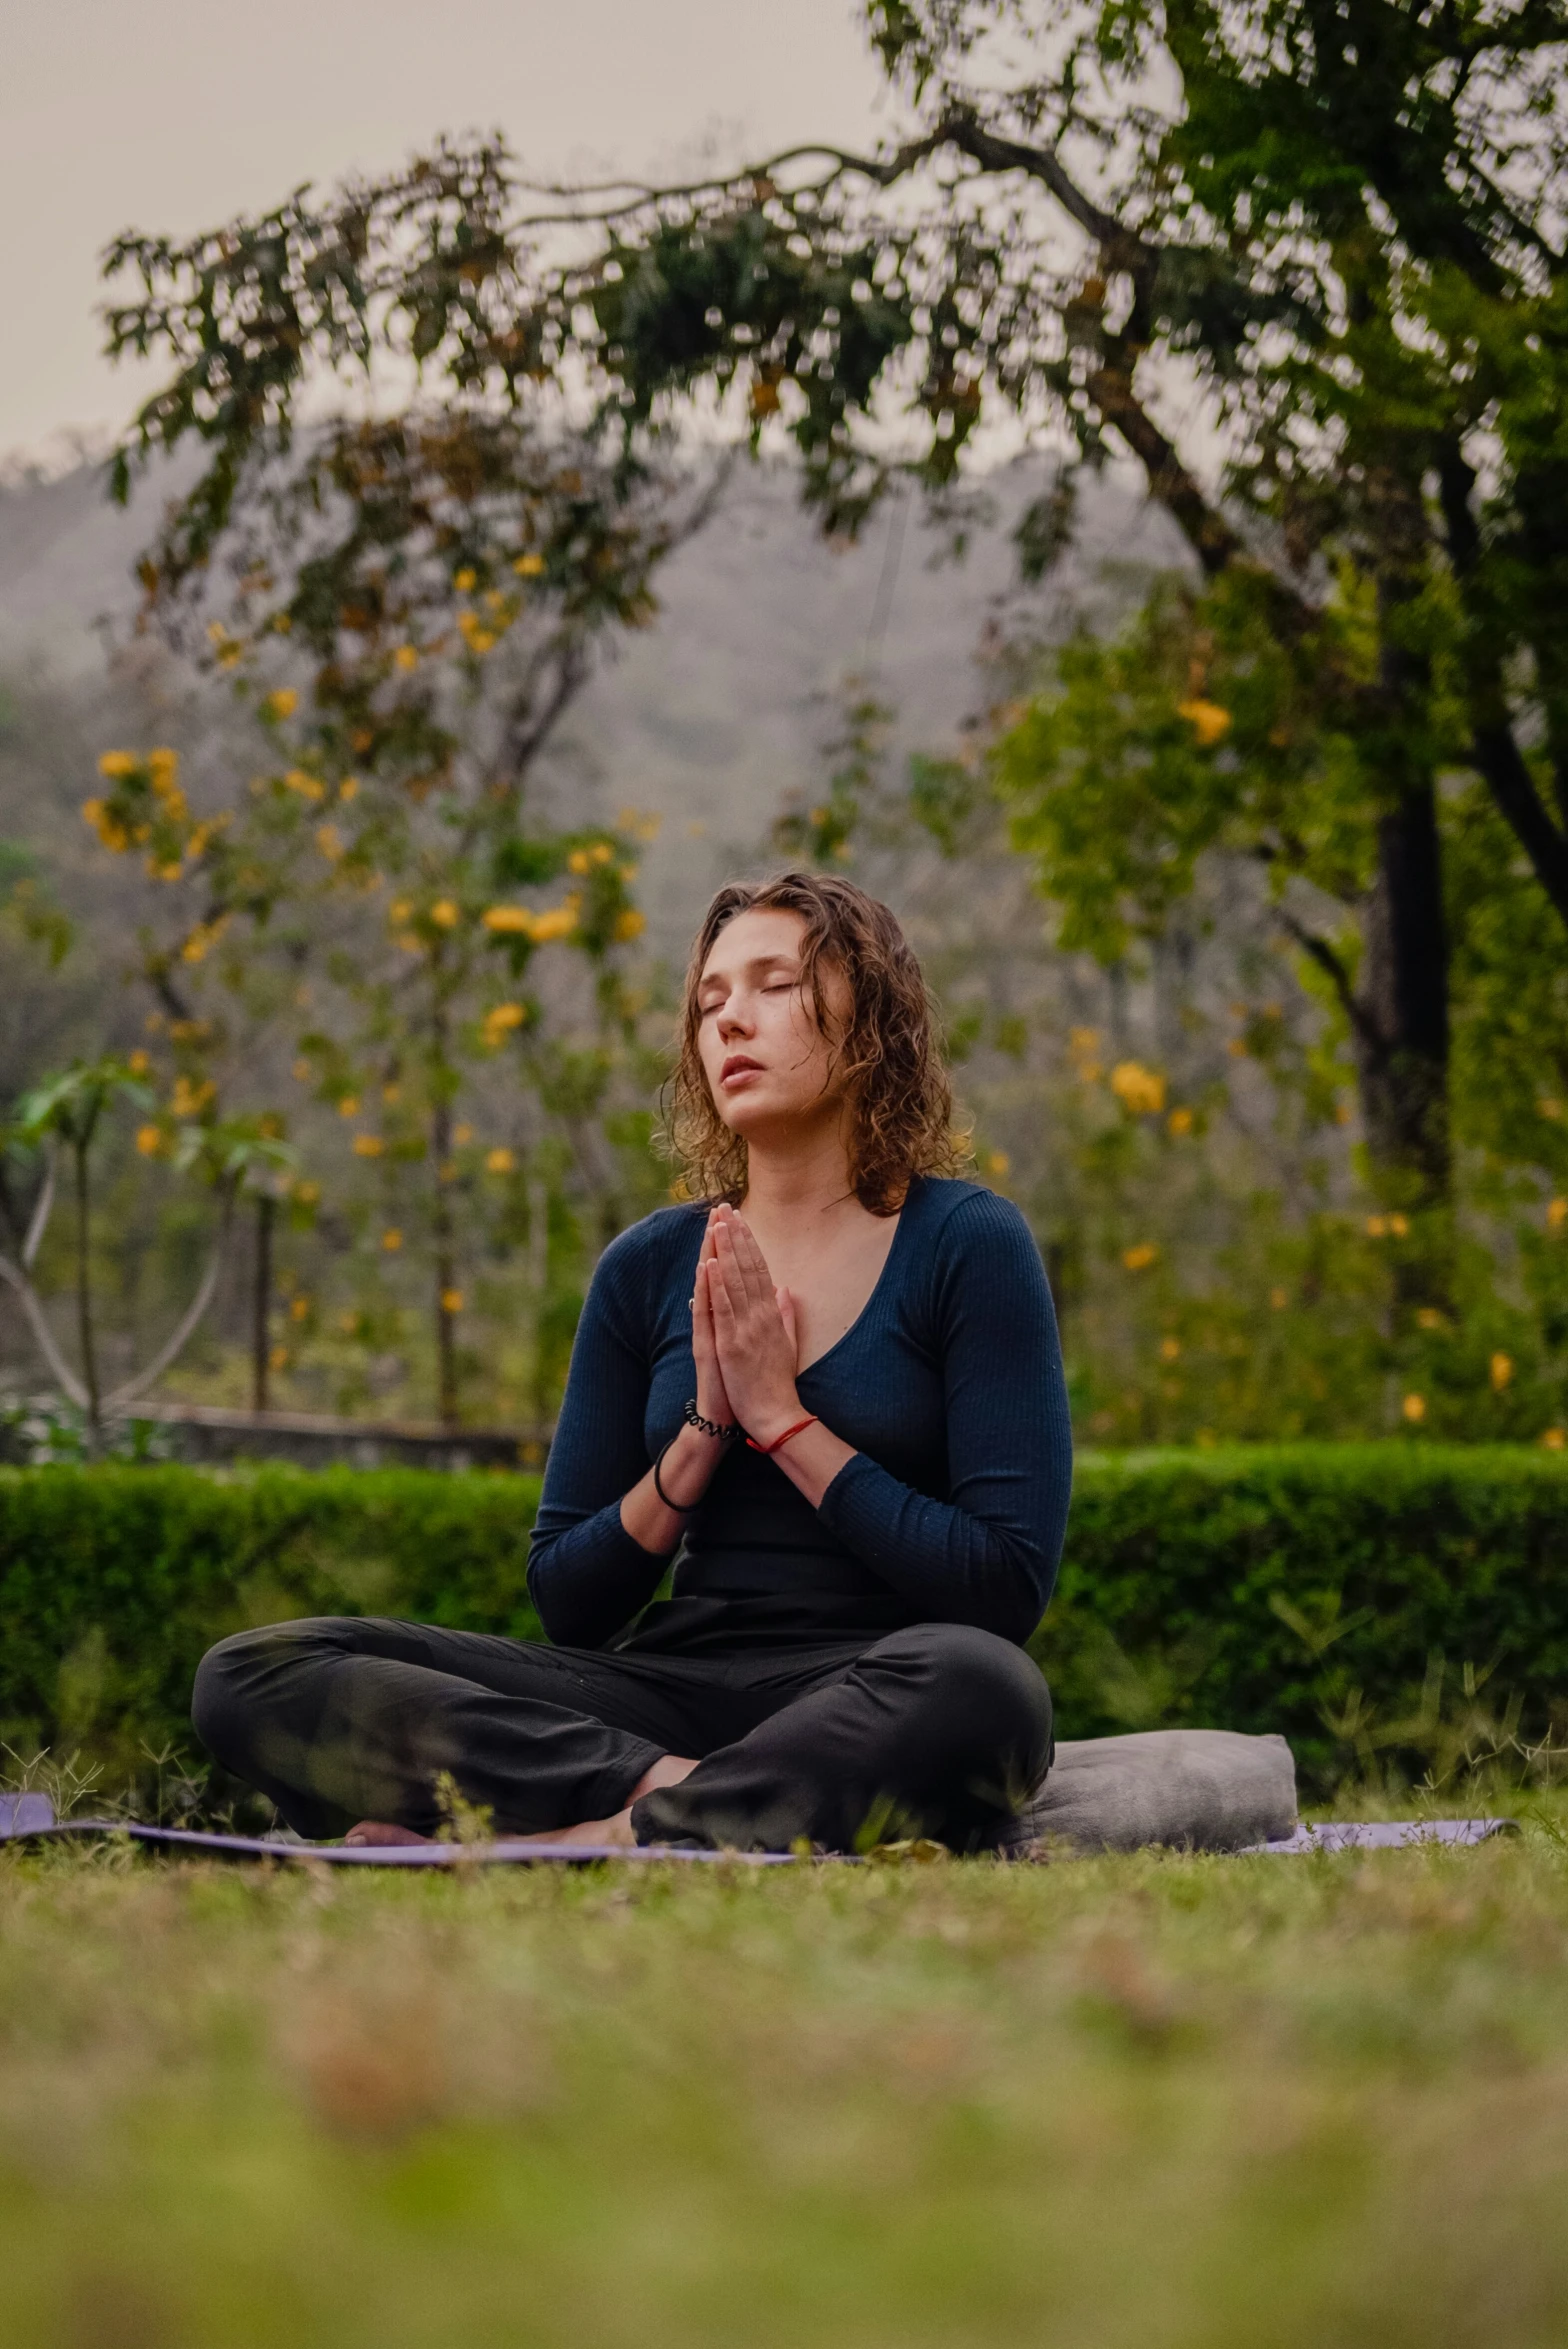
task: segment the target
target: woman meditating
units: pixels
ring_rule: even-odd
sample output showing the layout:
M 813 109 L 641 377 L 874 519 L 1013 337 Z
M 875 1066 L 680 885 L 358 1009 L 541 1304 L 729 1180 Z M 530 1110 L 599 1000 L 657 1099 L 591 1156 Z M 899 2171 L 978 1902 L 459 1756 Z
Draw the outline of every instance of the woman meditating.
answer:
M 1054 1316 L 1038 1252 L 1020 1212 L 980 1186 L 954 1178 L 949 1095 L 922 973 L 891 912 L 844 879 L 795 874 L 720 891 L 702 924 L 688 974 L 671 1124 L 695 1204 L 663 1208 L 621 1235 L 599 1261 L 582 1315 L 533 1541 L 528 1585 L 551 1645 L 376 1619 L 299 1620 L 225 1640 L 202 1660 L 194 1694 L 194 1724 L 217 1761 L 270 1796 L 288 1824 L 308 1837 L 404 1843 L 440 1832 L 442 1780 L 491 1813 L 497 1833 L 542 1841 L 844 1851 L 916 1834 L 967 1852 L 992 1844 L 1043 1774 L 1051 1749 L 1050 1695 L 1023 1647 L 1051 1595 L 1070 1490 L 1070 1432 Z M 673 1596 L 654 1599 L 674 1554 Z

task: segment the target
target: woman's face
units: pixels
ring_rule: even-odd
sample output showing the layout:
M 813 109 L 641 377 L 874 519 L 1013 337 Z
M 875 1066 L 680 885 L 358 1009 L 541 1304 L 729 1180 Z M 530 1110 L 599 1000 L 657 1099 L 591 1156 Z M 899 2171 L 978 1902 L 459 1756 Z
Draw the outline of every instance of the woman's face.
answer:
M 844 977 L 819 961 L 817 982 L 824 998 L 821 1028 L 801 981 L 802 917 L 786 909 L 767 908 L 740 913 L 720 931 L 705 961 L 698 988 L 700 1058 L 717 1112 L 726 1125 L 746 1138 L 839 1113 L 843 1094 L 834 1070 L 834 1045 L 851 1006 Z

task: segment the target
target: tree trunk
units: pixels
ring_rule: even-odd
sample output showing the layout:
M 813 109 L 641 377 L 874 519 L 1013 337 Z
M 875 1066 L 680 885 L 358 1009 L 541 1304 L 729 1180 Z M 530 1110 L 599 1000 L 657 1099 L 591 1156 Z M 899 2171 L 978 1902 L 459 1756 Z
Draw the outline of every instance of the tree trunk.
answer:
M 270 1366 L 270 1304 L 272 1281 L 272 1240 L 275 1203 L 270 1194 L 261 1191 L 257 1197 L 252 1329 L 252 1408 L 258 1413 L 268 1410 L 268 1386 Z
M 1374 1188 L 1394 1210 L 1447 1207 L 1451 1185 L 1449 1106 L 1449 968 L 1436 793 L 1427 736 L 1432 683 L 1426 651 L 1409 641 L 1404 618 L 1426 582 L 1428 527 L 1417 486 L 1387 475 L 1368 484 L 1373 517 L 1381 531 L 1384 567 L 1378 583 L 1380 643 L 1379 723 L 1364 743 L 1364 755 L 1382 787 L 1383 810 L 1377 824 L 1377 867 L 1363 922 L 1363 951 L 1355 1031 L 1363 1122 Z
M 1420 1208 L 1447 1204 L 1450 1188 L 1448 957 L 1435 791 L 1429 777 L 1409 787 L 1378 823 L 1378 871 L 1366 909 L 1356 1044 L 1363 1120 L 1375 1186 L 1391 1206 Z
M 100 1395 L 95 1349 L 91 1294 L 90 1237 L 90 1210 L 88 1162 L 89 1137 L 74 1145 L 76 1208 L 76 1277 L 78 1329 L 83 1382 L 86 1392 L 86 1411 L 90 1443 L 95 1447 L 100 1427 Z

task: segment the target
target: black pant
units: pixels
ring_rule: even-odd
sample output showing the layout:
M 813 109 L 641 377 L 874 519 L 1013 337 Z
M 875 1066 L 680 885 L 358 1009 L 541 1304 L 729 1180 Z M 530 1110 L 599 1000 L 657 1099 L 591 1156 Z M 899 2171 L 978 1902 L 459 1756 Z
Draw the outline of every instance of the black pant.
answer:
M 433 1833 L 440 1826 L 437 1775 L 448 1771 L 465 1800 L 491 1809 L 498 1833 L 545 1831 L 615 1814 L 649 1766 L 666 1752 L 700 1759 L 685 1783 L 641 1797 L 631 1819 L 638 1841 L 786 1851 L 800 1839 L 836 1851 L 913 1833 L 968 1851 L 991 1843 L 1043 1774 L 1051 1748 L 1050 1692 L 1031 1659 L 1000 1637 L 971 1627 L 930 1622 L 864 1641 L 686 1656 L 570 1649 L 381 1619 L 325 1618 L 291 1622 L 229 1638 L 207 1653 L 196 1675 L 192 1720 L 214 1759 L 271 1798 L 289 1825 L 312 1839 L 337 1835 L 363 1817 Z

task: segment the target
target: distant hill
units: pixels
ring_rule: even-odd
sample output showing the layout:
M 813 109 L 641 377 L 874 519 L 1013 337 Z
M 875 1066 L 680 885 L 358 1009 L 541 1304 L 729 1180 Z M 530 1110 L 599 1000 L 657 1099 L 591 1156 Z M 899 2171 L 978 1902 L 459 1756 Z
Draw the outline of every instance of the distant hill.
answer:
M 656 577 L 660 614 L 648 631 L 618 640 L 550 747 L 550 775 L 595 817 L 632 805 L 664 819 L 644 872 L 653 941 L 668 950 L 689 927 L 694 907 L 728 864 L 753 861 L 780 804 L 812 795 L 846 690 L 855 678 L 896 712 L 892 756 L 916 746 L 948 747 L 962 721 L 989 698 L 974 656 L 989 625 L 1046 636 L 1126 598 L 1128 574 L 1180 562 L 1182 551 L 1166 518 L 1109 480 L 1087 490 L 1072 550 L 1044 584 L 1021 590 L 1012 535 L 1025 508 L 1050 484 L 1052 459 L 1001 469 L 981 484 L 986 514 L 970 528 L 962 560 L 913 496 L 889 500 L 854 547 L 830 547 L 800 507 L 796 480 L 782 467 L 741 466 L 705 530 L 677 551 Z M 107 680 L 104 627 L 123 629 L 135 607 L 134 560 L 153 530 L 157 500 L 189 473 L 183 461 L 177 473 L 149 477 L 130 512 L 109 505 L 96 468 L 0 491 L 0 683 L 49 699 L 85 751 L 107 740 L 119 695 Z M 0 830 L 13 839 L 49 829 L 33 776 L 23 803 L 0 781 Z M 67 786 L 73 822 L 85 769 Z

